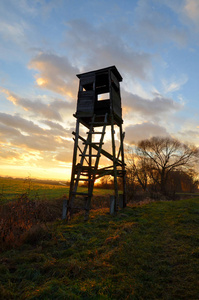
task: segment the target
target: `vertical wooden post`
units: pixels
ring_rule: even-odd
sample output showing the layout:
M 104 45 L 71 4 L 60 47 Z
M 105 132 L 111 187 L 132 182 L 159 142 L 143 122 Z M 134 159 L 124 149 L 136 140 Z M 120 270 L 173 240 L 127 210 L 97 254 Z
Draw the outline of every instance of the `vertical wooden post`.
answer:
M 114 134 L 115 134 L 114 127 L 114 123 L 113 116 L 111 116 L 111 129 L 112 143 L 112 147 L 113 163 L 114 180 L 115 199 L 115 211 L 118 211 L 119 202 L 118 193 L 117 175 L 117 171 L 116 158 L 115 139 Z
M 124 148 L 123 144 L 124 136 L 123 136 L 124 134 L 122 130 L 122 124 L 120 124 L 120 136 L 121 146 L 121 150 L 122 166 L 122 171 L 123 187 L 123 207 L 126 207 L 127 202 L 126 195 L 126 173 L 125 169 L 124 152 Z
M 67 207 L 68 203 L 67 205 L 67 200 L 65 196 L 63 198 L 63 203 L 62 218 L 63 220 L 66 219 L 67 211 Z
M 113 215 L 114 215 L 115 211 L 115 197 L 116 196 L 112 195 L 110 197 L 110 214 Z
M 114 118 L 113 103 L 114 102 L 110 101 L 110 105 L 111 119 L 111 128 L 112 146 L 113 164 L 114 183 L 115 197 L 115 212 L 118 211 L 119 202 L 118 195 L 117 175 L 116 157 L 115 143 L 115 139 L 114 134 L 115 134 L 114 129 Z M 113 94 L 112 87 L 111 73 L 109 69 L 109 83 L 110 99 L 114 99 L 113 98 L 112 92 Z
M 89 140 L 89 165 L 88 178 L 89 180 L 87 185 L 88 193 L 89 194 L 91 189 L 91 179 L 93 175 L 92 174 L 92 145 L 91 147 L 92 139 L 92 134 L 90 134 L 89 138 L 88 142 Z M 84 220 L 87 221 L 89 216 L 90 205 L 91 201 L 91 196 L 89 195 L 86 197 L 85 198 L 85 209 Z
M 79 119 L 77 119 L 76 124 L 76 130 L 74 146 L 73 157 L 72 171 L 71 174 L 70 189 L 68 205 L 66 213 L 67 215 L 67 219 L 70 218 L 72 212 L 73 198 L 72 192 L 73 190 L 74 183 L 75 169 L 77 158 L 78 141 L 79 133 Z M 63 216 L 64 218 L 64 215 Z

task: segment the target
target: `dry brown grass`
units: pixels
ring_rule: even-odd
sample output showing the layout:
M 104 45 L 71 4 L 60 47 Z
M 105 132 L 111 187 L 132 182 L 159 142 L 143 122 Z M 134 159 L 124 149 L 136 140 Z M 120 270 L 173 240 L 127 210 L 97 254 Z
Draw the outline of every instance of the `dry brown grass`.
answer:
M 30 200 L 27 193 L 23 193 L 15 202 L 10 202 L 0 206 L 0 247 L 1 251 L 13 248 L 19 246 L 25 242 L 31 244 L 35 244 L 38 240 L 45 239 L 49 238 L 49 232 L 47 224 L 61 218 L 62 214 L 63 198 L 59 199 L 51 200 L 44 199 L 36 200 Z M 110 195 L 104 196 L 94 196 L 92 200 L 92 209 L 101 209 L 105 207 L 109 207 L 109 201 Z M 82 207 L 82 200 L 76 200 L 81 203 L 82 209 L 75 210 L 75 213 L 82 213 L 84 210 L 84 204 Z
M 29 200 L 28 195 L 23 193 L 15 202 L 5 204 L 0 207 L 0 248 L 3 250 L 15 247 L 21 245 L 26 239 L 30 239 L 31 231 L 33 240 L 34 240 L 37 232 L 37 236 L 44 236 L 44 227 L 47 232 L 46 223 L 51 222 L 61 217 L 62 207 L 62 199 L 47 202 L 46 200 L 35 201 Z

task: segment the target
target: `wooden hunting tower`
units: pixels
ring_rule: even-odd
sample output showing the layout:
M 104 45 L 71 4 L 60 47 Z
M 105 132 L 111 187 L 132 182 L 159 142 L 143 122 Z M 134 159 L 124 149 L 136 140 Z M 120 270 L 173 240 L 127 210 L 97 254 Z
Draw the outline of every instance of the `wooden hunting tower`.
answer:
M 68 219 L 76 208 L 78 208 L 76 203 L 80 201 L 78 196 L 84 196 L 85 219 L 88 219 L 91 201 L 93 193 L 94 182 L 101 177 L 107 175 L 112 175 L 114 179 L 114 211 L 117 211 L 119 205 L 125 208 L 126 202 L 126 185 L 125 174 L 124 151 L 123 144 L 124 134 L 122 130 L 122 123 L 123 125 L 120 90 L 120 84 L 122 77 L 115 66 L 111 66 L 103 69 L 88 72 L 76 75 L 79 79 L 79 87 L 77 105 L 77 109 L 74 117 L 76 117 L 76 131 L 72 133 L 75 137 L 74 142 L 73 162 L 69 196 L 66 213 Z M 108 151 L 104 149 L 104 139 L 108 125 L 111 130 L 111 147 Z M 103 154 L 112 164 L 99 167 L 100 158 Z M 87 182 L 87 192 L 82 193 L 78 189 L 79 183 Z M 123 191 L 123 195 L 118 195 L 118 179 L 120 176 L 122 180 Z M 119 146 L 116 148 L 116 139 L 114 127 L 116 125 L 119 129 Z M 80 136 L 80 124 L 87 128 L 86 137 Z

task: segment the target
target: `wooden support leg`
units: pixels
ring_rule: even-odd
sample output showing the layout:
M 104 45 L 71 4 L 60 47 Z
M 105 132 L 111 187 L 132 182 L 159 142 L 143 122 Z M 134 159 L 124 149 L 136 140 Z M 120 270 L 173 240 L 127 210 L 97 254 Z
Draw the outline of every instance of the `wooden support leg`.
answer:
M 126 173 L 125 169 L 124 152 L 124 145 L 123 147 L 124 133 L 122 131 L 122 124 L 120 124 L 120 135 L 121 149 L 121 153 L 122 167 L 122 171 L 123 187 L 123 207 L 126 207 L 127 202 L 126 195 Z
M 111 122 L 111 127 L 112 143 L 112 147 L 113 163 L 114 178 L 114 182 L 115 198 L 115 212 L 118 211 L 119 203 L 118 192 L 117 175 L 117 169 L 116 156 L 115 141 L 114 132 L 115 134 L 114 129 L 114 122 L 113 117 L 112 115 Z
M 92 147 L 93 146 L 89 145 L 89 165 L 88 180 L 89 178 L 88 185 L 88 194 L 90 193 L 91 187 L 91 183 L 92 185 L 91 181 L 92 173 L 91 175 L 92 163 Z M 85 208 L 84 221 L 88 221 L 90 208 L 91 202 L 91 197 L 89 196 L 87 197 L 85 197 Z M 92 142 L 92 134 L 90 134 L 89 141 L 90 145 Z
M 88 221 L 90 208 L 91 201 L 91 197 L 89 196 L 87 197 L 85 197 L 85 208 L 84 221 Z
M 75 169 L 77 158 L 78 141 L 79 131 L 79 119 L 77 119 L 76 124 L 76 132 L 74 145 L 73 158 L 72 170 L 71 174 L 70 189 L 68 205 L 67 210 L 67 219 L 69 219 L 71 217 L 72 213 L 73 199 L 74 201 L 73 196 L 72 194 L 74 185 Z

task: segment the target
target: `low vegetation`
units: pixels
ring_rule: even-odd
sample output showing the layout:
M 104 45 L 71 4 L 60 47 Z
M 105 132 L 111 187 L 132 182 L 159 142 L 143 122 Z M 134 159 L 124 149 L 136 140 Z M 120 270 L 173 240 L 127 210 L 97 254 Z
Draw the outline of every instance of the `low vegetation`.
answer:
M 7 212 L 7 216 L 13 213 L 13 217 L 19 212 L 20 217 L 19 222 L 24 225 L 28 219 L 21 216 L 23 210 L 25 216 L 26 205 L 31 226 L 23 231 L 20 239 L 15 233 L 10 247 L 2 251 L 0 259 L 0 291 L 1 299 L 150 299 L 198 299 L 199 291 L 198 279 L 199 275 L 199 198 L 175 201 L 160 201 L 130 205 L 115 216 L 110 216 L 106 208 L 91 211 L 89 222 L 84 223 L 81 214 L 77 214 L 68 224 L 56 218 L 58 202 L 50 201 L 41 207 L 42 203 L 33 204 L 25 195 L 24 198 L 19 199 L 12 211 Z M 19 239 L 20 243 L 14 243 Z M 13 226 L 11 232 L 15 231 Z
M 34 200 L 53 200 L 57 198 L 63 197 L 63 195 L 68 196 L 69 192 L 69 183 L 55 181 L 45 180 L 47 181 L 42 180 L 30 179 L 32 178 L 20 179 L 8 178 L 0 177 L 0 205 L 6 203 L 10 201 L 14 201 L 19 198 L 20 198 L 22 194 L 27 194 L 29 199 Z M 114 192 L 111 190 L 94 188 L 94 196 L 100 195 L 104 195 L 111 194 Z M 85 187 L 80 187 L 78 191 L 85 191 Z

